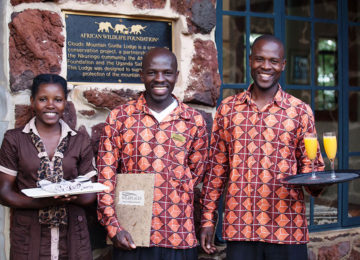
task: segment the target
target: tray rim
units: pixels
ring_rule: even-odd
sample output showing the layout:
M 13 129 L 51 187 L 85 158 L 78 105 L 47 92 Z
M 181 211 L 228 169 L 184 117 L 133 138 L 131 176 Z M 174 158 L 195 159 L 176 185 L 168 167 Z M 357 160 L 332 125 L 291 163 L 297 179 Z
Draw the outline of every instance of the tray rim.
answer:
M 338 179 L 332 180 L 334 179 L 324 179 L 324 181 L 309 182 L 295 183 L 289 183 L 289 180 L 294 179 L 295 179 L 306 176 L 311 176 L 312 173 L 302 173 L 294 175 L 287 176 L 279 180 L 282 184 L 291 185 L 297 185 L 306 186 L 311 185 L 332 184 L 347 182 L 356 179 L 360 177 L 360 170 L 341 169 L 343 170 L 335 170 L 335 173 L 338 174 L 348 173 L 349 174 L 354 174 L 358 175 L 347 179 Z M 322 175 L 331 173 L 332 172 L 328 170 L 326 171 L 317 171 L 316 174 L 321 176 Z

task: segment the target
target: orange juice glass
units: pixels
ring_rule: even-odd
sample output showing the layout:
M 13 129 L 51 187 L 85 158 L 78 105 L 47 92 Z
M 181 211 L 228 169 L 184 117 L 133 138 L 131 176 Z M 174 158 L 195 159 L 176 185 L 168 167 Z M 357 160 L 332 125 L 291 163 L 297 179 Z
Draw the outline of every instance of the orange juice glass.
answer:
M 317 135 L 314 133 L 306 133 L 304 139 L 305 148 L 307 156 L 311 161 L 312 165 L 312 179 L 316 179 L 317 177 L 314 170 L 314 162 L 316 158 L 317 154 L 318 143 L 317 139 Z
M 331 170 L 332 168 L 331 174 L 331 178 L 335 180 L 336 176 L 334 168 L 334 163 L 336 155 L 337 149 L 337 144 L 336 133 L 334 132 L 325 132 L 323 135 L 323 139 L 325 151 L 327 156 L 331 163 Z

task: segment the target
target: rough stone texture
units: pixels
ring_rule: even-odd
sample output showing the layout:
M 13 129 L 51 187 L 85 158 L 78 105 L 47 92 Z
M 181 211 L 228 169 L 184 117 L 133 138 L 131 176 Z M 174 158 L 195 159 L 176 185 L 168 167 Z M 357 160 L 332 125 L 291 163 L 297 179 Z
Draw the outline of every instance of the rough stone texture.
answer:
M 99 142 L 102 130 L 105 125 L 105 123 L 100 123 L 98 124 L 93 126 L 91 132 L 91 145 L 92 145 L 95 157 L 95 158 L 97 157 Z
M 353 245 L 359 249 L 360 249 L 360 238 L 358 238 L 354 240 Z
M 12 0 L 10 1 L 13 6 L 20 5 L 18 4 L 25 3 L 30 3 L 45 2 L 59 2 L 56 0 Z
M 310 242 L 316 243 L 314 242 L 319 242 L 323 241 L 323 238 L 313 237 L 311 239 L 310 237 Z
M 194 44 L 195 46 L 195 54 L 192 59 L 192 68 L 190 72 L 192 80 L 189 84 L 184 96 L 184 102 L 207 105 L 215 108 L 217 100 L 219 96 L 219 91 L 221 83 L 220 76 L 218 72 L 217 51 L 213 42 L 209 40 L 207 41 L 200 40 L 196 40 Z
M 77 128 L 76 127 L 77 118 L 76 114 L 76 110 L 74 104 L 70 101 L 68 101 L 63 114 L 63 120 L 73 129 Z
M 360 258 L 360 252 L 353 249 L 350 254 L 348 259 L 355 260 L 359 260 Z
M 102 91 L 94 90 L 90 90 L 84 91 L 84 96 L 87 100 L 88 102 L 92 104 L 98 108 L 107 108 L 112 110 L 113 109 L 119 105 L 124 104 L 130 100 L 136 99 L 139 97 L 140 93 L 127 89 L 128 90 L 124 90 L 120 89 L 122 90 L 106 90 Z
M 206 34 L 210 33 L 215 26 L 216 24 L 216 10 L 214 6 L 210 1 L 204 0 L 200 2 L 195 2 L 192 7 L 192 14 L 191 21 L 199 28 L 202 33 Z
M 343 257 L 349 253 L 350 249 L 350 242 L 348 241 L 344 241 L 346 242 L 342 242 L 338 244 L 338 249 L 340 257 Z
M 318 232 L 314 233 L 310 233 L 310 243 L 308 244 L 309 260 L 328 260 L 337 259 L 341 260 L 354 259 L 360 259 L 359 245 L 360 243 L 360 228 L 351 228 L 353 229 L 336 230 L 332 231 Z
M 96 114 L 95 110 L 79 110 L 78 113 L 82 115 L 87 117 L 91 117 L 95 115 Z
M 161 9 L 165 7 L 166 1 L 167 0 L 133 0 L 133 5 L 138 8 L 141 9 Z
M 340 256 L 336 245 L 332 245 L 334 246 L 326 247 L 321 247 L 318 252 L 318 258 L 319 260 L 336 259 L 340 259 Z
M 28 9 L 20 13 L 13 13 L 12 20 L 9 24 L 10 33 L 9 42 L 10 85 L 11 91 L 16 92 L 29 88 L 35 75 L 42 73 L 60 73 L 62 57 L 62 49 L 64 46 L 64 36 L 61 35 L 63 27 L 60 16 L 56 13 L 48 11 L 32 10 Z
M 15 127 L 23 127 L 34 115 L 33 111 L 30 105 L 21 105 L 17 104 L 19 105 L 15 105 Z M 63 114 L 63 120 L 73 129 L 75 129 L 76 125 L 76 111 L 73 103 L 68 101 Z
M 215 26 L 216 20 L 216 13 L 215 6 L 216 0 L 171 0 L 170 3 L 172 9 L 181 14 L 186 16 L 188 28 L 188 32 L 191 34 L 196 33 L 201 33 L 206 34 L 210 32 Z
M 27 105 L 15 105 L 15 128 L 22 127 L 34 116 L 31 106 Z

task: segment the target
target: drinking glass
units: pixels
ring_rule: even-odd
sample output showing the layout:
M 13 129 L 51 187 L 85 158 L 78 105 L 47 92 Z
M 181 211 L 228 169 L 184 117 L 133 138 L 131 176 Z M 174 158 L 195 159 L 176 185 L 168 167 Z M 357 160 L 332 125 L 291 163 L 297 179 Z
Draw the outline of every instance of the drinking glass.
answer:
M 331 163 L 331 178 L 335 180 L 336 176 L 334 168 L 334 163 L 336 155 L 337 149 L 337 144 L 336 133 L 334 132 L 324 132 L 323 135 L 323 141 L 326 154 Z
M 317 139 L 317 135 L 314 133 L 308 133 L 306 134 L 305 135 L 304 140 L 307 157 L 311 160 L 312 166 L 312 174 L 311 179 L 316 179 L 317 177 L 314 170 L 314 164 L 317 154 L 318 143 Z

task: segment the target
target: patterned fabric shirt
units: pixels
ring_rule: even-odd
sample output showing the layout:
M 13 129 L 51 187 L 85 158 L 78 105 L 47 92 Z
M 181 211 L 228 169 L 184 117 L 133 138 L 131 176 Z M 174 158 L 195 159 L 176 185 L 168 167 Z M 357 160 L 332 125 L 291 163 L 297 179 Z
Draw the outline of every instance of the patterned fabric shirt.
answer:
M 227 188 L 224 206 L 223 235 L 225 240 L 240 241 L 261 241 L 270 243 L 299 244 L 308 242 L 308 232 L 305 211 L 304 195 L 301 186 L 286 185 L 280 184 L 280 179 L 289 175 L 311 172 L 311 161 L 306 157 L 303 138 L 305 133 L 316 132 L 312 110 L 308 105 L 283 91 L 280 86 L 272 102 L 268 104 L 259 111 L 251 97 L 250 86 L 248 90 L 223 100 L 216 113 L 211 138 L 209 160 L 209 170 L 205 176 L 202 194 L 202 227 L 214 227 L 216 204 L 225 187 Z M 316 170 L 323 170 L 323 161 L 318 148 L 317 159 L 315 163 Z
M 155 173 L 155 182 L 150 246 L 184 249 L 194 247 L 198 244 L 195 235 L 193 213 L 194 187 L 201 179 L 206 167 L 208 140 L 205 121 L 199 112 L 180 102 L 178 106 L 160 123 L 150 113 L 145 99 L 142 94 L 139 99 L 120 106 L 113 110 L 108 117 L 100 141 L 98 161 L 99 181 L 110 187 L 110 191 L 98 193 L 98 217 L 100 221 L 106 228 L 110 238 L 114 237 L 122 228 L 116 217 L 114 204 L 116 179 L 116 173 L 127 174 L 140 174 Z

